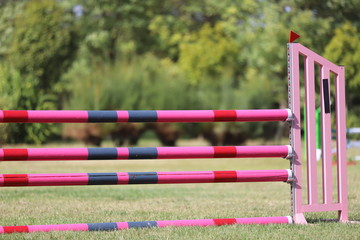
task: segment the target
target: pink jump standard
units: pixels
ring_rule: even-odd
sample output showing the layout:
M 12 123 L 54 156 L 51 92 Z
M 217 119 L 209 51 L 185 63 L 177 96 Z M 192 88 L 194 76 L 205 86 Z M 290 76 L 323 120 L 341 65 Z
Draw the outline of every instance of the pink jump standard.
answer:
M 347 161 L 346 152 L 346 117 L 345 94 L 345 84 L 344 67 L 336 65 L 298 43 L 289 43 L 288 51 L 289 109 L 292 109 L 293 119 L 290 134 L 291 144 L 294 152 L 291 163 L 291 169 L 293 170 L 294 178 L 292 185 L 292 211 L 294 223 L 305 224 L 306 220 L 304 216 L 304 212 L 314 212 L 337 211 L 339 214 L 339 221 L 344 222 L 348 221 Z M 321 106 L 322 146 L 323 157 L 322 162 L 322 194 L 323 198 L 321 202 L 319 201 L 317 188 L 318 184 L 317 179 L 317 174 L 315 134 L 316 130 L 315 125 L 315 106 L 316 102 L 315 93 L 315 65 L 319 66 L 321 70 L 319 78 Z M 305 205 L 302 200 L 303 189 L 302 182 L 302 173 L 303 159 L 301 155 L 302 147 L 301 143 L 300 88 L 300 68 L 299 59 L 301 55 L 304 59 L 305 64 L 304 69 L 306 121 L 306 132 L 308 133 L 306 137 L 307 202 Z M 332 198 L 333 194 L 332 164 L 331 143 L 331 119 L 330 96 L 330 74 L 335 74 L 335 106 L 336 128 L 337 164 L 337 193 L 338 199 L 334 202 Z
M 231 146 L 209 147 L 161 147 L 139 148 L 72 148 L 62 149 L 46 148 L 0 149 L 0 161 L 37 161 L 149 159 L 222 158 L 267 157 L 278 157 L 290 159 L 290 169 L 278 170 L 195 171 L 189 172 L 128 172 L 96 173 L 0 174 L 0 187 L 60 186 L 79 185 L 157 184 L 207 183 L 226 182 L 272 182 L 279 181 L 291 183 L 292 216 L 244 218 L 206 219 L 128 222 L 41 225 L 0 226 L 0 233 L 64 231 L 105 231 L 138 228 L 177 226 L 217 226 L 233 224 L 287 224 L 291 223 L 306 224 L 305 212 L 335 211 L 339 212 L 339 221 L 344 222 L 348 221 L 346 145 L 345 102 L 345 90 L 344 67 L 335 65 L 298 43 L 288 43 L 288 96 L 289 108 L 276 110 L 209 110 L 165 111 L 30 111 L 0 111 L 0 122 L 183 122 L 274 121 L 287 121 L 291 123 L 290 138 L 290 145 L 276 146 Z M 315 132 L 315 65 L 319 65 L 321 70 L 319 78 L 322 118 L 322 150 L 323 154 L 322 167 L 322 200 L 318 200 Z M 333 201 L 331 151 L 331 117 L 330 94 L 331 74 L 335 75 L 335 101 L 337 164 L 337 200 Z M 306 165 L 302 156 L 301 130 L 300 66 L 300 56 L 304 58 L 304 74 L 306 121 Z M 302 194 L 304 194 L 302 168 L 306 166 L 307 193 L 307 203 L 303 203 Z M 299 35 L 291 33 L 290 39 L 294 41 Z

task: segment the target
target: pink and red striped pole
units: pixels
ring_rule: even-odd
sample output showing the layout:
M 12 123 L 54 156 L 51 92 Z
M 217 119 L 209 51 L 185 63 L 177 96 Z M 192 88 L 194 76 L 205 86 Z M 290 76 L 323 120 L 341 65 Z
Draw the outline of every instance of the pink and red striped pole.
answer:
M 281 216 L 279 217 L 264 217 L 242 218 L 211 219 L 178 220 L 152 221 L 126 222 L 95 223 L 71 224 L 42 225 L 9 226 L 0 226 L 0 234 L 8 233 L 23 232 L 38 232 L 61 231 L 111 231 L 134 228 L 145 228 L 158 227 L 160 228 L 170 226 L 175 226 L 179 227 L 184 226 L 217 226 L 237 224 L 291 224 L 293 219 L 289 216 Z
M 92 122 L 221 122 L 236 121 L 240 122 L 269 121 L 287 121 L 292 119 L 292 112 L 288 109 L 264 109 L 262 110 L 150 110 L 116 111 L 95 111 L 73 110 L 0 110 L 0 122 L 16 122 L 39 123 L 59 123 Z
M 292 156 L 292 148 L 288 145 L 279 145 L 277 146 L 225 146 L 189 147 L 141 147 L 119 148 L 41 148 L 5 149 L 0 149 L 0 161 L 43 161 L 66 160 L 98 160 L 131 159 L 181 159 L 204 158 L 261 158 L 270 157 L 288 158 Z
M 64 186 L 87 185 L 109 185 L 132 184 L 169 184 L 192 183 L 207 183 L 230 182 L 289 182 L 293 180 L 291 170 L 286 169 L 284 170 L 245 170 L 223 171 L 188 171 L 166 172 L 124 172 L 102 173 L 63 173 L 41 174 L 0 174 L 0 187 L 38 186 Z

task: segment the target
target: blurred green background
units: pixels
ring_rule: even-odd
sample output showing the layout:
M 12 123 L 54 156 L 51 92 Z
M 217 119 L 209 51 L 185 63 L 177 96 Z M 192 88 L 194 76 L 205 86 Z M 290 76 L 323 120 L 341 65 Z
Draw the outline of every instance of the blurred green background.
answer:
M 282 1 L 218 0 L 197 1 L 181 0 L 123 0 L 119 1 L 105 0 L 100 1 L 90 0 L 35 0 L 31 1 L 0 1 L 0 110 L 43 110 L 62 109 L 107 110 L 198 109 L 287 108 L 287 77 L 286 44 L 290 29 L 301 35 L 299 42 L 336 63 L 346 66 L 348 117 L 348 127 L 360 127 L 360 0 L 333 0 L 321 1 L 299 0 Z M 60 124 L 2 124 L 0 131 L 1 143 L 33 143 L 37 144 L 59 139 L 63 133 Z M 226 129 L 241 129 L 247 138 L 270 138 L 283 136 L 282 125 L 270 123 L 245 123 L 241 125 L 227 125 Z M 183 136 L 194 137 L 201 124 L 181 129 Z

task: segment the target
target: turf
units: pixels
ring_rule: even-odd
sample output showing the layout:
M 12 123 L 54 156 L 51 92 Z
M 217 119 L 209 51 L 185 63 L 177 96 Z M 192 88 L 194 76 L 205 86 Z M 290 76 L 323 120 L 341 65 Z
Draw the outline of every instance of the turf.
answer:
M 212 183 L 210 184 L 145 185 L 99 186 L 35 187 L 0 188 L 0 225 L 20 225 L 107 222 L 215 218 L 282 216 L 290 215 L 290 202 L 289 185 L 284 183 Z M 74 232 L 22 233 L 0 236 L 1 239 L 276 239 L 321 239 L 325 238 L 338 239 L 358 239 L 360 235 L 360 225 L 355 224 L 327 223 L 319 221 L 324 218 L 336 218 L 336 213 L 314 213 L 306 215 L 311 224 L 307 225 L 248 225 L 242 226 L 238 225 L 215 227 L 189 227 L 183 228 L 175 227 L 125 230 L 110 232 Z M 41 162 L 0 162 L 1 173 L 45 173 L 155 171 L 226 170 L 269 169 L 284 169 L 289 167 L 289 161 L 284 159 L 191 159 L 187 160 L 149 160 L 95 161 Z M 349 167 L 349 208 L 351 220 L 360 221 L 360 163 Z M 203 144 L 204 143 L 181 142 L 181 145 Z M 150 142 L 142 142 L 141 146 L 156 145 Z M 356 154 L 360 155 L 359 151 L 351 150 L 349 155 Z M 61 145 L 48 145 L 45 147 L 65 147 Z

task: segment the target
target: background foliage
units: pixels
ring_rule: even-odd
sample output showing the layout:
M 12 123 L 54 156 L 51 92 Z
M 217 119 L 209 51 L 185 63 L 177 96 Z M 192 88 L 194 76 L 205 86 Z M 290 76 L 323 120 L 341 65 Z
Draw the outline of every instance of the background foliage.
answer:
M 335 62 L 346 66 L 348 115 L 348 127 L 360 126 L 359 92 L 360 88 L 360 20 L 358 16 L 360 2 L 343 0 L 313 1 L 304 0 L 278 1 L 254 1 L 226 0 L 222 1 L 150 0 L 97 1 L 93 0 L 33 0 L 29 1 L 0 1 L 0 109 L 7 109 L 197 109 L 286 108 L 286 46 L 289 29 L 301 34 L 300 42 Z M 34 124 L 1 126 L 2 141 L 13 142 L 31 142 L 40 143 L 56 137 L 59 133 L 57 125 Z M 250 137 L 280 133 L 277 125 L 264 125 L 258 129 L 249 124 Z

